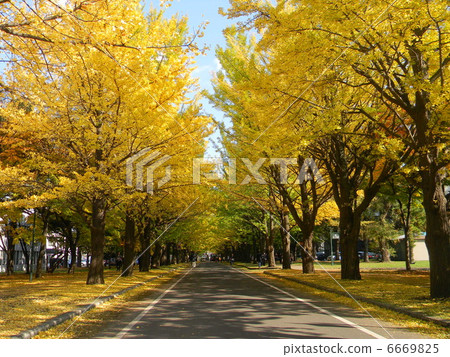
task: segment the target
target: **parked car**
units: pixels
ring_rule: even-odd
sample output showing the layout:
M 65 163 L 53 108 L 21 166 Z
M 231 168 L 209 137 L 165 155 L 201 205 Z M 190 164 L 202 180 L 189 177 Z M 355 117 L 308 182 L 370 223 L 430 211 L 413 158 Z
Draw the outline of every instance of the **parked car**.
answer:
M 327 257 L 327 261 L 331 261 L 332 259 L 335 260 L 339 260 L 341 256 L 341 252 L 339 252 L 338 255 L 338 257 L 336 257 L 336 254 L 330 255 Z
M 372 252 L 368 252 L 368 255 L 369 259 L 378 259 L 379 255 L 379 254 Z M 358 251 L 358 255 L 360 259 L 364 259 L 364 251 Z
M 326 256 L 327 257 L 325 252 L 324 251 L 320 251 L 316 253 L 316 259 L 320 261 L 322 261 L 326 260 Z
M 382 254 L 378 253 L 369 252 L 369 259 L 376 259 L 381 261 L 381 255 Z

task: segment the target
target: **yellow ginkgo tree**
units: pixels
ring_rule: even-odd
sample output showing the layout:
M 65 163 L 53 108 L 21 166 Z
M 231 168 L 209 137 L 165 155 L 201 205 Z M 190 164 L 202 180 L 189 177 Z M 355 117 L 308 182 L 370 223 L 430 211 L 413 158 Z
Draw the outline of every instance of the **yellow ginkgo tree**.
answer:
M 449 263 L 450 259 L 450 225 L 444 187 L 449 167 L 449 93 L 448 78 L 450 61 L 448 24 L 449 16 L 447 0 L 429 1 L 415 0 L 403 2 L 368 1 L 358 2 L 317 0 L 259 1 L 233 0 L 227 14 L 231 17 L 249 16 L 248 20 L 241 25 L 245 28 L 256 28 L 260 35 L 258 45 L 268 51 L 276 49 L 278 65 L 270 71 L 281 79 L 276 84 L 279 101 L 274 107 L 274 117 L 279 119 L 275 127 L 302 128 L 322 135 L 327 134 L 329 147 L 339 149 L 334 153 L 326 153 L 337 165 L 330 166 L 331 173 L 346 164 L 339 152 L 350 149 L 349 139 L 362 155 L 348 163 L 355 168 L 352 172 L 357 174 L 356 163 L 369 162 L 372 168 L 364 179 L 346 180 L 346 169 L 338 175 L 346 185 L 334 185 L 336 194 L 344 193 L 347 185 L 349 198 L 341 211 L 341 238 L 348 235 L 354 243 L 359 230 L 358 224 L 345 225 L 346 216 L 358 216 L 360 212 L 375 195 L 381 184 L 396 167 L 407 165 L 421 177 L 420 186 L 423 192 L 423 206 L 427 217 L 426 242 L 430 258 L 431 297 L 450 297 Z M 349 246 L 345 246 L 342 278 L 360 279 L 355 247 Z M 371 184 L 364 189 L 364 197 L 355 197 L 355 189 L 359 182 Z M 362 209 L 344 209 L 351 202 Z M 299 113 L 293 121 L 290 113 Z M 349 124 L 348 131 L 341 123 Z
M 98 0 L 83 3 L 81 12 L 48 21 L 54 29 L 52 40 L 39 42 L 32 38 L 13 36 L 9 39 L 13 45 L 9 47 L 13 59 L 3 77 L 8 89 L 1 112 L 15 133 L 36 138 L 51 149 L 42 154 L 48 155 L 52 163 L 57 163 L 60 180 L 55 192 L 85 218 L 90 227 L 92 260 L 87 280 L 88 284 L 103 283 L 103 254 L 106 214 L 129 190 L 125 183 L 126 160 L 145 149 L 172 154 L 180 151 L 199 154 L 204 150 L 207 119 L 198 114 L 199 109 L 189 92 L 196 90 L 196 81 L 191 77 L 193 60 L 198 51 L 189 37 L 186 18 L 164 18 L 164 8 L 151 10 L 149 16 L 145 17 L 139 1 Z M 18 103 L 26 103 L 28 110 L 24 110 Z M 69 41 L 72 36 L 83 41 Z

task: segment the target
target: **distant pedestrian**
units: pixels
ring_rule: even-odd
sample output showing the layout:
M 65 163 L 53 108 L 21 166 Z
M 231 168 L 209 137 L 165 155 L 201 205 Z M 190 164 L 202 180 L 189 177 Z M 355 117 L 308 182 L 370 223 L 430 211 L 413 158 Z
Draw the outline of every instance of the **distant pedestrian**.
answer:
M 262 262 L 262 256 L 259 252 L 257 255 L 257 258 L 258 268 L 261 268 Z
M 192 267 L 194 268 L 196 267 L 197 255 L 194 253 L 193 252 L 190 256 L 190 259 Z
M 119 271 L 120 271 L 123 264 L 123 262 L 122 257 L 119 256 L 116 260 L 116 270 Z
M 266 262 L 266 257 L 267 257 L 265 253 L 263 255 L 262 253 L 261 262 L 262 266 L 265 266 Z

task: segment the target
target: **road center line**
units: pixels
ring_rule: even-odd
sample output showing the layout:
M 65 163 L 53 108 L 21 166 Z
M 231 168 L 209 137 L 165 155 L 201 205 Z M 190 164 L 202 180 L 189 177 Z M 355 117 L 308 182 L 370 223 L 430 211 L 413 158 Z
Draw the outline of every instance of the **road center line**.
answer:
M 191 272 L 193 268 L 191 268 L 179 279 L 167 289 L 147 306 L 143 311 L 124 328 L 114 337 L 121 340 L 149 311 L 153 309 L 154 306 L 170 292 L 174 289 L 177 284 Z
M 326 314 L 352 327 L 356 328 L 361 331 L 377 339 L 386 339 L 382 336 L 355 323 L 339 316 L 320 307 L 315 305 L 312 303 L 296 296 L 275 286 L 260 279 L 252 276 L 238 269 L 232 268 L 242 274 L 246 275 L 246 276 L 263 284 L 270 287 L 275 290 L 284 294 L 317 310 L 322 313 Z

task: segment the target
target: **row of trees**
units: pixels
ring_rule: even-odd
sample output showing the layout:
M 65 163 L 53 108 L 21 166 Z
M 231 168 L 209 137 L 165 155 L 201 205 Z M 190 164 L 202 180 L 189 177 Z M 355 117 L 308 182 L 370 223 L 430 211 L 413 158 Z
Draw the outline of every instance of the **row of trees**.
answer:
M 236 260 L 256 263 L 261 254 L 267 254 L 269 265 L 274 266 L 275 260 L 279 260 L 284 269 L 291 269 L 291 262 L 302 256 L 305 262 L 303 246 L 304 241 L 302 231 L 290 214 L 287 226 L 283 219 L 282 211 L 277 211 L 272 209 L 269 201 L 265 202 L 259 197 L 260 206 L 245 196 L 241 190 L 237 191 L 233 190 L 225 200 L 223 196 L 216 214 L 221 218 L 216 226 L 218 236 L 226 237 L 218 248 L 219 252 L 224 256 L 233 256 Z M 425 229 L 425 217 L 423 208 L 420 202 L 421 195 L 415 186 L 411 197 L 408 191 L 402 191 L 402 187 L 396 187 L 394 193 L 387 183 L 382 188 L 363 215 L 361 223 L 361 232 L 358 244 L 358 251 L 359 259 L 369 261 L 369 252 L 376 252 L 375 259 L 381 262 L 390 262 L 391 258 L 395 260 L 405 260 L 405 270 L 410 271 L 414 262 L 414 252 L 415 238 L 422 235 Z M 331 254 L 330 240 L 334 240 L 332 250 L 334 254 L 341 249 L 337 239 L 339 212 L 330 200 L 328 209 L 322 208 L 315 225 L 311 242 L 311 255 L 321 260 L 326 258 Z M 307 273 L 307 265 L 303 272 Z M 341 258 L 337 254 L 336 259 Z M 256 197 L 255 191 L 252 196 Z
M 270 216 L 276 216 L 284 233 L 289 231 L 289 214 L 302 233 L 303 272 L 313 272 L 313 231 L 324 218 L 332 218 L 337 212 L 342 254 L 341 278 L 346 279 L 360 279 L 358 245 L 361 234 L 361 223 L 369 207 L 380 191 L 390 189 L 401 210 L 401 219 L 406 237 L 410 235 L 412 198 L 416 191 L 420 193 L 426 218 L 426 242 L 430 259 L 431 297 L 450 297 L 450 233 L 449 212 L 445 195 L 450 159 L 449 136 L 450 119 L 448 78 L 450 61 L 447 2 L 415 0 L 393 4 L 382 1 L 359 2 L 335 1 L 297 1 L 234 0 L 225 15 L 231 18 L 243 18 L 242 22 L 226 31 L 227 46 L 216 51 L 223 68 L 214 79 L 214 92 L 209 95 L 211 101 L 228 115 L 232 122 L 232 129 L 223 128 L 224 157 L 248 157 L 254 166 L 240 165 L 243 172 L 254 172 L 257 167 L 267 186 L 237 189 L 237 194 L 246 197 Z M 294 158 L 288 162 L 264 161 L 260 158 Z M 299 174 L 308 174 L 314 179 L 295 181 Z
M 0 119 L 1 140 L 0 145 L 1 167 L 0 174 L 1 222 L 12 244 L 18 241 L 21 233 L 14 229 L 27 211 L 30 226 L 35 212 L 38 217 L 36 235 L 44 243 L 47 231 L 58 231 L 69 241 L 71 253 L 75 254 L 79 232 L 89 236 L 88 248 L 91 258 L 87 284 L 104 284 L 103 269 L 105 241 L 122 242 L 124 258 L 124 275 L 132 274 L 132 266 L 138 252 L 142 253 L 143 270 L 148 269 L 151 252 L 156 263 L 162 254 L 162 242 L 158 241 L 150 252 L 149 246 L 176 220 L 186 226 L 205 205 L 197 187 L 193 187 L 188 163 L 195 157 L 204 155 L 206 136 L 210 133 L 209 118 L 200 114 L 200 106 L 195 96 L 198 86 L 192 75 L 194 58 L 202 52 L 194 43 L 201 30 L 192 34 L 188 32 L 187 17 L 165 17 L 164 10 L 170 1 L 162 1 L 160 8 L 152 8 L 146 16 L 139 0 L 121 1 L 115 0 L 49 1 L 0 1 L 2 61 L 7 63 L 0 81 L 1 94 Z M 143 185 L 142 179 L 127 163 L 128 159 L 147 152 L 146 165 L 156 163 L 163 153 L 171 170 L 171 181 L 162 187 L 153 187 L 154 196 L 134 188 Z M 174 250 L 195 249 L 199 242 L 180 228 L 164 238 L 175 245 Z M 133 186 L 127 185 L 126 175 L 134 175 Z M 163 170 L 154 177 L 155 183 L 165 175 Z M 179 214 L 189 207 L 189 211 L 179 219 Z
M 314 232 L 324 223 L 337 220 L 342 246 L 342 279 L 361 279 L 357 249 L 363 219 L 379 193 L 389 190 L 400 212 L 400 219 L 406 238 L 410 233 L 414 195 L 420 193 L 426 218 L 426 241 L 430 258 L 431 297 L 450 296 L 450 226 L 444 186 L 448 183 L 449 151 L 449 43 L 447 2 L 412 0 L 398 4 L 380 0 L 354 3 L 323 0 L 232 0 L 226 16 L 245 20 L 226 31 L 227 46 L 216 51 L 223 68 L 216 76 L 209 99 L 230 117 L 233 128 L 222 127 L 224 158 L 231 168 L 223 174 L 233 182 L 236 170 L 238 186 L 204 188 L 192 185 L 191 159 L 204 156 L 205 138 L 209 133 L 209 118 L 202 116 L 194 92 L 199 88 L 191 75 L 194 57 L 203 51 L 195 46 L 196 33 L 188 34 L 186 18 L 164 18 L 165 1 L 145 17 L 138 0 L 30 1 L 0 1 L 0 23 L 2 60 L 7 65 L 0 82 L 1 216 L 5 233 L 18 232 L 19 220 L 25 210 L 33 220 L 36 213 L 41 232 L 48 232 L 49 220 L 57 214 L 88 230 L 92 258 L 87 283 L 103 283 L 103 255 L 106 237 L 121 237 L 125 268 L 132 263 L 137 251 L 148 254 L 145 248 L 189 207 L 180 224 L 172 232 L 173 240 L 187 248 L 207 244 L 215 247 L 219 231 L 226 242 L 249 229 L 265 238 L 270 265 L 274 264 L 273 242 L 278 228 L 287 269 L 292 226 L 301 231 L 303 272 L 314 272 Z M 135 173 L 126 162 L 144 153 L 146 165 L 160 163 L 162 153 L 171 170 L 171 180 L 162 187 L 147 186 L 156 193 L 151 197 L 128 185 L 125 175 Z M 198 214 L 219 200 L 227 203 L 203 216 Z M 222 220 L 221 212 L 238 211 L 238 215 Z M 161 170 L 154 173 L 156 183 L 168 173 Z M 263 185 L 248 185 L 254 177 Z

